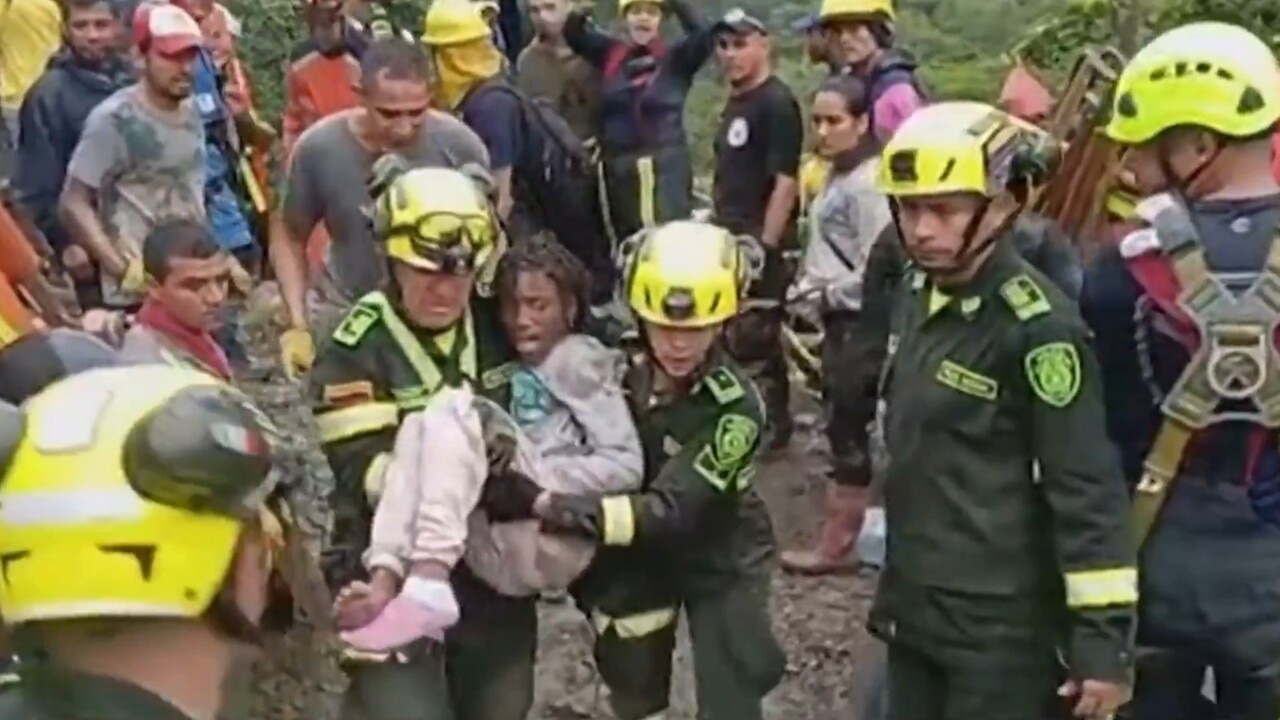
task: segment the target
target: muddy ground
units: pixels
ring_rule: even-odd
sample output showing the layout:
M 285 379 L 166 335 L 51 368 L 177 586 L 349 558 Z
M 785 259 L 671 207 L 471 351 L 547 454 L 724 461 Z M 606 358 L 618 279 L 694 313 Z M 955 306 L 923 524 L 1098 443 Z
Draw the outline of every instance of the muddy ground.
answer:
M 773 613 L 775 630 L 789 658 L 786 677 L 766 700 L 766 718 L 781 720 L 831 720 L 856 717 L 854 707 L 859 661 L 871 643 L 862 627 L 875 578 L 867 574 L 832 578 L 798 578 L 780 573 L 774 577 Z M 254 720 L 336 720 L 336 700 L 344 684 L 329 643 L 303 626 L 283 642 L 270 647 L 256 669 L 248 716 Z M 579 720 L 610 719 L 605 692 L 595 675 L 589 649 L 589 629 L 581 614 L 570 604 L 547 604 L 542 607 L 535 705 L 530 719 Z M 243 384 L 283 428 L 289 440 L 288 465 L 304 501 L 302 521 L 318 539 L 326 520 L 322 496 L 332 480 L 313 440 L 314 430 L 297 387 L 285 380 L 274 368 L 274 340 L 280 330 L 260 308 L 248 335 L 258 377 Z M 811 399 L 797 397 L 800 430 L 788 451 L 764 464 L 757 483 L 771 509 L 780 545 L 788 548 L 815 530 L 827 456 Z M 692 720 L 695 716 L 691 662 L 686 642 L 678 652 L 670 720 Z

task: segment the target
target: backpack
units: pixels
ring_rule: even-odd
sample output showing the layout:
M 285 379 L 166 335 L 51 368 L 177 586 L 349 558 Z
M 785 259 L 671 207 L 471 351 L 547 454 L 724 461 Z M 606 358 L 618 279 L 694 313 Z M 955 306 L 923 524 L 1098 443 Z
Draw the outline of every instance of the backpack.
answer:
M 611 255 L 600 207 L 596 164 L 591 154 L 550 100 L 543 98 L 531 98 L 503 78 L 485 84 L 475 91 L 476 96 L 485 92 L 504 92 L 517 99 L 521 105 L 522 123 L 529 133 L 537 133 L 542 141 L 542 154 L 540 158 L 521 157 L 518 164 L 535 166 L 517 168 L 516 180 L 521 182 L 527 196 L 535 205 L 535 215 L 544 228 L 554 234 L 557 240 L 591 268 L 598 263 L 597 254 Z

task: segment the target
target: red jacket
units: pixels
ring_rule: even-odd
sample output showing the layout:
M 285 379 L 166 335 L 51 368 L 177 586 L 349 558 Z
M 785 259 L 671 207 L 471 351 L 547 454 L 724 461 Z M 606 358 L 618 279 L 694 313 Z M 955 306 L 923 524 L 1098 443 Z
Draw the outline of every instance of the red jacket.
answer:
M 1273 148 L 1273 165 L 1272 163 L 1273 173 L 1278 181 L 1280 181 L 1280 131 L 1279 129 L 1273 137 L 1272 150 Z

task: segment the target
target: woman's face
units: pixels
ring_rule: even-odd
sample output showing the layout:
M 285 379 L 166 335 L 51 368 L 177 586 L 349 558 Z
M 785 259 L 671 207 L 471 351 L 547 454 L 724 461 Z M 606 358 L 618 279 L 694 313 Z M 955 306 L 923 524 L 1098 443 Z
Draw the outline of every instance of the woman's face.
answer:
M 823 157 L 830 158 L 852 149 L 858 145 L 867 129 L 867 116 L 853 116 L 848 109 L 848 104 L 843 96 L 836 92 L 824 91 L 816 95 L 812 106 L 811 119 L 818 154 Z
M 660 29 L 662 17 L 660 6 L 654 2 L 641 2 L 630 5 L 626 10 L 625 20 L 629 36 L 632 42 L 637 45 L 646 45 L 656 39 Z

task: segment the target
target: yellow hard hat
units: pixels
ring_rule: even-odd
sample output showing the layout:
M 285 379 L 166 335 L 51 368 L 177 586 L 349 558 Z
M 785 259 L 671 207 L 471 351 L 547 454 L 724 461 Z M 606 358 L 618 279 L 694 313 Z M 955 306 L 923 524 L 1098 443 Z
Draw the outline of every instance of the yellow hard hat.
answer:
M 820 7 L 819 16 L 819 22 L 824 23 L 846 19 L 873 19 L 877 18 L 891 21 L 896 18 L 892 0 L 823 0 Z
M 898 130 L 883 150 L 878 186 L 888 195 L 900 197 L 961 193 L 976 193 L 991 197 L 1018 183 L 1040 184 L 1056 169 L 1060 156 L 1060 146 L 1048 133 L 989 105 L 973 102 L 946 102 L 924 107 L 913 114 Z
M 466 274 L 484 264 L 496 247 L 496 229 L 488 201 L 472 178 L 457 170 L 441 168 L 420 168 L 400 174 L 377 199 L 375 209 L 375 232 L 386 244 L 387 257 L 423 270 Z
M 1230 137 L 1249 137 L 1266 132 L 1280 120 L 1280 68 L 1272 51 L 1260 38 L 1242 27 L 1216 22 L 1202 22 L 1185 25 L 1163 34 L 1139 51 L 1124 69 L 1117 83 L 1110 122 L 1104 130 L 1109 137 L 1122 144 L 1139 144 L 1151 140 L 1164 131 L 1177 126 L 1199 126 Z
M 424 17 L 421 41 L 426 46 L 446 46 L 463 44 L 491 36 L 491 28 L 482 15 L 481 6 L 468 0 L 433 0 Z
M 661 7 L 665 4 L 663 0 L 619 0 L 618 7 L 618 15 L 625 15 L 629 7 L 637 4 L 646 3 Z
M 749 264 L 738 239 L 720 226 L 694 221 L 674 221 L 638 236 L 629 252 L 624 274 L 626 295 L 631 308 L 640 319 L 663 326 L 694 328 L 710 326 L 727 321 L 737 313 L 740 299 L 745 292 L 750 274 Z
M 24 404 L 25 430 L 0 481 L 0 556 L 6 559 L 0 590 L 0 613 L 8 623 L 98 617 L 197 618 L 206 612 L 222 587 L 246 523 L 259 521 L 274 480 L 269 443 L 275 431 L 240 392 L 206 373 L 169 366 L 143 365 L 95 369 L 73 375 L 45 389 Z

